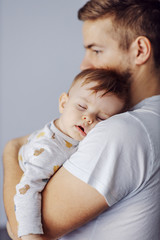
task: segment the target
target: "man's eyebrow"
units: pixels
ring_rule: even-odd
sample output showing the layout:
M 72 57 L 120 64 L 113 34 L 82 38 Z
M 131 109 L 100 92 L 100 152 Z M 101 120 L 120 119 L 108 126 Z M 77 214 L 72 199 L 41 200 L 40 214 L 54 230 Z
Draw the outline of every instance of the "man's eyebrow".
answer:
M 89 49 L 95 47 L 103 47 L 94 43 L 91 44 L 85 45 L 84 46 L 85 49 Z

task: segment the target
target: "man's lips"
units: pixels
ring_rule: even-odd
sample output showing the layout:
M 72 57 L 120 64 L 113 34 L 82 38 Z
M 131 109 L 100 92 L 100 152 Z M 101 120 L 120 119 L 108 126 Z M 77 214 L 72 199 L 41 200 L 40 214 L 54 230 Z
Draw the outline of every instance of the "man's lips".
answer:
M 79 125 L 80 126 L 77 125 L 75 126 L 80 133 L 84 136 L 88 135 L 86 134 L 83 127 Z

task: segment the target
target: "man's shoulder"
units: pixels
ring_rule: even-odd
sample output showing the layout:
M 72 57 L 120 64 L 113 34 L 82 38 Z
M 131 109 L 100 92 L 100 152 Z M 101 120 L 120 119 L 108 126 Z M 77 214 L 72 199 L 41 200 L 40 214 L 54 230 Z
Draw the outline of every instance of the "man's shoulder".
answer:
M 139 139 L 146 138 L 147 136 L 146 130 L 144 128 L 143 124 L 140 119 L 136 116 L 135 116 L 133 112 L 126 112 L 124 113 L 115 115 L 107 120 L 103 121 L 96 125 L 95 129 L 93 130 L 91 134 L 93 137 L 96 136 L 100 139 L 104 141 L 111 141 L 113 140 L 118 142 L 131 141 L 135 141 L 135 139 Z
M 98 128 L 103 128 L 111 131 L 112 129 L 115 133 L 115 130 L 122 131 L 124 131 L 126 128 L 127 132 L 129 130 L 133 130 L 133 128 L 141 127 L 139 126 L 141 125 L 139 120 L 140 119 L 136 117 L 132 111 L 131 112 L 127 112 L 115 115 L 106 120 L 102 122 L 97 125 Z

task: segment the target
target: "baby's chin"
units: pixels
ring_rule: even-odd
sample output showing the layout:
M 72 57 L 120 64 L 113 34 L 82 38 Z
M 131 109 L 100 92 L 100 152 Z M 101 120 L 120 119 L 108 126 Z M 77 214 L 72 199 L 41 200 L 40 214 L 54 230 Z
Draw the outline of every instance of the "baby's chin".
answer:
M 74 140 L 81 141 L 86 137 L 84 135 L 84 137 L 79 135 L 79 136 L 70 137 L 73 138 Z

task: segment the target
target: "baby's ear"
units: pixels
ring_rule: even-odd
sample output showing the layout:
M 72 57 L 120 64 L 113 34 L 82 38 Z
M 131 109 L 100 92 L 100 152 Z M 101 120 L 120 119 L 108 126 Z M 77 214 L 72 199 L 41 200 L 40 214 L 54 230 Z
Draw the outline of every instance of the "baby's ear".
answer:
M 59 112 L 62 113 L 63 113 L 63 111 L 67 102 L 68 102 L 68 98 L 69 98 L 68 94 L 64 92 L 64 93 L 61 94 L 59 98 Z

